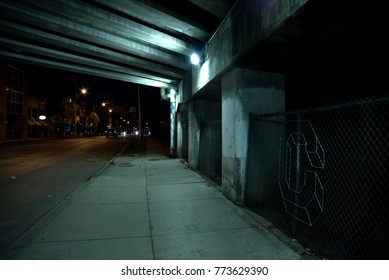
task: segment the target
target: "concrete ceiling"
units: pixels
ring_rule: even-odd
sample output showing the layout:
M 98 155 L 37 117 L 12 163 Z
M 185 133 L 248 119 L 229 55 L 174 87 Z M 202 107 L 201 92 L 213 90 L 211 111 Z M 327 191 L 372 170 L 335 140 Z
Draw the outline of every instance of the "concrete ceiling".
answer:
M 0 58 L 8 60 L 16 60 L 36 65 L 146 85 L 165 88 L 176 87 L 191 68 L 189 58 L 194 51 L 201 51 L 235 3 L 235 0 L 118 0 L 97 0 L 93 1 L 81 0 L 0 0 Z
M 215 34 L 225 18 L 233 8 L 252 1 L 222 0 L 29 0 L 0 0 L 0 59 L 22 61 L 30 64 L 151 86 L 166 88 L 177 87 L 191 69 L 189 58 L 193 52 L 202 52 Z M 282 72 L 293 71 L 304 59 L 308 61 L 324 60 L 345 61 L 345 56 L 361 65 L 367 61 L 379 62 L 386 66 L 388 44 L 386 38 L 386 10 L 382 4 L 368 5 L 354 5 L 352 1 L 342 1 L 336 4 L 325 0 L 309 0 L 306 5 L 268 36 L 252 44 L 248 48 L 247 43 L 238 48 L 231 66 Z M 206 91 L 215 91 L 219 99 L 220 83 L 216 78 L 207 84 Z M 243 34 L 250 33 L 251 29 L 243 29 Z M 240 45 L 239 35 L 233 41 Z

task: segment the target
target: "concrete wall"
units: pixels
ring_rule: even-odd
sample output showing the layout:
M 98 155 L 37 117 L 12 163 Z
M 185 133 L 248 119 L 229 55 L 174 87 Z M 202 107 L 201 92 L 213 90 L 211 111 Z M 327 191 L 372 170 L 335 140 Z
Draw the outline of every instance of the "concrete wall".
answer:
M 225 19 L 206 46 L 203 55 L 206 59 L 201 66 L 192 68 L 193 90 L 194 94 L 205 86 L 216 77 L 229 68 L 235 63 L 259 42 L 265 39 L 271 34 L 285 24 L 286 20 L 298 12 L 298 10 L 312 0 L 282 0 L 264 1 L 240 0 L 236 5 L 231 12 Z
M 220 120 L 221 114 L 220 102 L 206 101 L 201 100 L 197 100 L 189 103 L 188 112 L 188 130 L 188 162 L 190 167 L 194 169 L 198 169 L 199 163 L 200 144 L 200 140 L 201 122 L 210 122 Z
M 176 149 L 177 153 L 177 157 L 183 159 L 188 160 L 188 130 L 189 126 L 188 122 L 188 114 L 189 106 L 186 102 L 192 94 L 191 79 L 189 75 L 188 77 L 181 82 L 178 87 L 178 90 L 176 94 L 176 111 L 177 141 L 177 145 Z
M 222 184 L 222 190 L 224 194 L 237 204 L 242 204 L 245 184 L 246 166 L 248 144 L 249 122 L 249 113 L 262 114 L 284 111 L 285 107 L 284 76 L 281 74 L 251 70 L 239 69 L 234 69 L 225 75 L 222 79 Z

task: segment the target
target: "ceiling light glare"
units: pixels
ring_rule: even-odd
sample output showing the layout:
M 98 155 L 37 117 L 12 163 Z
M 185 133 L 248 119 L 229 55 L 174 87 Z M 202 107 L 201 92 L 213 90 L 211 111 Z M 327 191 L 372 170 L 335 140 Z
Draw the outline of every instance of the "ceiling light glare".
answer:
M 200 61 L 200 59 L 198 55 L 194 53 L 194 54 L 191 55 L 191 63 L 195 65 L 198 65 Z

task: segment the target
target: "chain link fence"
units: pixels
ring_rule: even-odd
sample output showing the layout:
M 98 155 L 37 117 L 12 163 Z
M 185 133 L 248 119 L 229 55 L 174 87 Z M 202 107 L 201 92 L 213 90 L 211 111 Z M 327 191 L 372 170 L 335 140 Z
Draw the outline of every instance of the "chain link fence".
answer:
M 245 204 L 274 224 L 274 225 L 322 258 L 339 259 L 389 259 L 389 213 L 388 209 L 389 193 L 388 175 L 389 111 L 389 96 L 362 100 L 350 103 L 300 111 L 268 115 L 250 115 L 250 126 L 248 156 L 246 177 Z

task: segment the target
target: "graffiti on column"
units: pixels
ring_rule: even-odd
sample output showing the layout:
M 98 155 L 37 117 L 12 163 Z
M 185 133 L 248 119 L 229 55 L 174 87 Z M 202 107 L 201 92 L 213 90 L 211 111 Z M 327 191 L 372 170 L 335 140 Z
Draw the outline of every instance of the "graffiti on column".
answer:
M 323 204 L 324 191 L 323 186 L 320 180 L 320 174 L 323 172 L 325 164 L 325 154 L 321 144 L 310 121 L 306 120 L 300 121 L 292 121 L 286 123 L 286 142 L 283 149 L 282 136 L 280 140 L 279 167 L 279 175 L 278 177 L 279 185 L 286 212 L 293 217 L 310 226 L 312 226 L 324 211 Z

